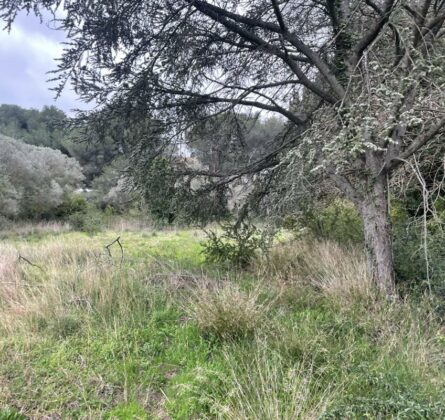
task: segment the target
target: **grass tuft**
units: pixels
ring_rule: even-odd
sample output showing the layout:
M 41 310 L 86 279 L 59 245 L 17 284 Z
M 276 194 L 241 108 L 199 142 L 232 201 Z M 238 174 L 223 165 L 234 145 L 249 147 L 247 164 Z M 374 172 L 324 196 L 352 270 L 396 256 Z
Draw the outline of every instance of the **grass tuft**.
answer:
M 221 339 L 234 339 L 252 336 L 257 329 L 261 326 L 264 319 L 266 319 L 270 304 L 260 301 L 260 290 L 257 288 L 251 291 L 242 291 L 238 285 L 226 283 L 221 286 L 209 289 L 207 288 L 200 288 L 194 291 L 188 310 L 189 315 L 196 323 L 199 329 L 204 336 L 212 336 Z

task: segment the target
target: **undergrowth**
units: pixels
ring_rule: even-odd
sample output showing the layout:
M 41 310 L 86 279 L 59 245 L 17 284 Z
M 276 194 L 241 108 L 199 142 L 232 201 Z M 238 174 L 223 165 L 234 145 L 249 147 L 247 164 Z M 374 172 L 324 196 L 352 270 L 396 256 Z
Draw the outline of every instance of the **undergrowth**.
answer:
M 189 231 L 152 232 L 120 232 L 124 253 L 122 260 L 119 247 L 113 246 L 110 254 L 103 248 L 120 234 L 108 232 L 95 236 L 73 233 L 64 233 L 29 241 L 11 239 L 0 247 L 0 419 L 31 418 L 177 419 L 200 418 L 240 419 L 360 419 L 365 418 L 436 419 L 445 418 L 444 332 L 428 300 L 383 301 L 376 296 L 366 275 L 362 253 L 327 242 L 294 242 L 276 246 L 267 260 L 258 260 L 246 271 L 206 268 L 201 251 L 202 235 Z M 18 253 L 29 261 L 19 260 Z

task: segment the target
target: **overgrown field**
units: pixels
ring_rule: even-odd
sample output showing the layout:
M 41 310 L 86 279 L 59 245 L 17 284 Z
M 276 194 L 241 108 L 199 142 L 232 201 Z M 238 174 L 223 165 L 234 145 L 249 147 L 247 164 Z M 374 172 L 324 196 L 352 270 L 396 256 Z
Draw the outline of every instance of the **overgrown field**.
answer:
M 193 230 L 152 232 L 148 230 L 100 233 L 95 236 L 53 229 L 51 234 L 40 231 L 8 237 L 0 244 L 0 419 L 36 418 L 133 419 L 319 419 L 361 419 L 366 418 L 445 419 L 445 332 L 428 300 L 383 301 L 373 292 L 361 253 L 324 242 L 285 241 L 276 245 L 267 259 L 261 259 L 242 272 L 205 263 L 201 245 L 203 233 Z M 118 242 L 109 247 L 111 256 L 104 247 L 119 236 L 123 249 L 123 259 Z

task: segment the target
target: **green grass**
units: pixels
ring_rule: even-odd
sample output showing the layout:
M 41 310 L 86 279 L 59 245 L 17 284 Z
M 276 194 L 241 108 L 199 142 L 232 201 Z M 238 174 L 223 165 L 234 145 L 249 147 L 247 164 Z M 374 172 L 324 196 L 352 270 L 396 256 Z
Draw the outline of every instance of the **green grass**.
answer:
M 171 419 L 208 418 L 242 419 L 349 418 L 440 419 L 445 417 L 445 379 L 443 331 L 426 304 L 418 302 L 387 303 L 371 299 L 367 296 L 344 299 L 299 279 L 299 268 L 292 246 L 286 247 L 286 252 L 243 273 L 218 273 L 215 267 L 208 269 L 204 264 L 200 244 L 203 239 L 201 232 L 184 230 L 159 232 L 107 232 L 92 236 L 73 232 L 22 239 L 11 238 L 0 247 L 0 253 L 11 259 L 7 278 L 0 275 L 0 419 L 31 418 L 54 417 L 99 419 Z M 111 260 L 102 248 L 120 235 L 124 249 L 124 261 L 121 267 L 119 248 L 113 245 Z M 15 261 L 15 248 L 41 269 Z M 256 323 L 246 322 L 246 314 L 255 313 L 255 305 L 263 313 Z M 244 321 L 249 334 L 238 334 Z M 271 268 L 275 259 L 282 268 Z M 7 279 L 14 279 L 14 285 L 7 285 Z M 230 321 L 235 315 L 238 321 L 232 325 Z

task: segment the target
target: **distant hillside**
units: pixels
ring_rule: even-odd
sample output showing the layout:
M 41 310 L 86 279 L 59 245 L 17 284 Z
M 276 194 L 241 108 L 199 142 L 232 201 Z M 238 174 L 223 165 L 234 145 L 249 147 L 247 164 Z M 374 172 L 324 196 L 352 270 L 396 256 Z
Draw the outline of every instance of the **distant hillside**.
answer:
M 3 104 L 0 108 L 0 134 L 21 140 L 31 145 L 49 147 L 60 151 L 67 156 L 77 159 L 81 165 L 86 178 L 86 183 L 90 185 L 93 179 L 101 175 L 106 167 L 121 153 L 116 142 L 112 140 L 99 142 L 86 141 L 76 132 L 70 131 L 65 127 L 68 118 L 64 112 L 53 106 L 45 106 L 41 110 L 33 109 L 25 109 L 19 106 Z
M 32 109 L 25 109 L 15 105 L 6 105 L 4 104 L 0 106 L 0 133 L 26 142 L 33 145 L 49 147 L 60 150 L 66 154 L 70 154 L 69 153 L 63 145 L 63 139 L 65 136 L 63 130 L 63 124 L 67 118 L 64 112 L 53 106 L 44 106 L 42 110 Z

